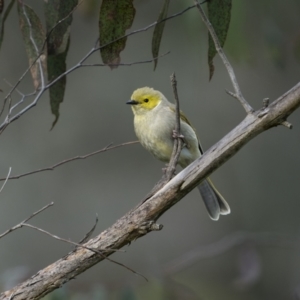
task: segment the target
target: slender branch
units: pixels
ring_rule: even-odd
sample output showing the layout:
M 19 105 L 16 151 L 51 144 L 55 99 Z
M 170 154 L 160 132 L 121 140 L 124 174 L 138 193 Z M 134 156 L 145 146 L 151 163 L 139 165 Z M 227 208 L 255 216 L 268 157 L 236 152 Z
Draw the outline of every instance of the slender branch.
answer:
M 91 229 L 84 237 L 84 238 L 79 241 L 79 244 L 82 244 L 86 242 L 91 236 L 96 228 L 96 227 L 98 223 L 98 214 L 96 214 L 96 219 L 95 223 Z
M 9 178 L 11 171 L 11 167 L 9 167 L 9 171 L 2 186 L 0 190 L 0 194 L 1 193 L 5 186 Z
M 51 202 L 39 210 L 35 212 L 30 216 L 18 224 L 14 226 L 6 231 L 4 233 L 0 234 L 0 239 L 13 231 L 23 227 L 25 223 L 34 217 L 48 208 L 54 205 L 54 202 Z
M 50 167 L 48 167 L 32 171 L 17 175 L 9 177 L 10 178 L 4 177 L 6 178 L 0 178 L 0 181 L 7 180 L 17 179 L 30 175 L 46 171 L 51 171 L 60 166 L 73 161 L 78 160 L 85 159 L 100 153 L 119 148 L 123 146 L 125 146 L 140 143 L 137 141 L 132 141 L 113 146 L 110 144 L 105 147 L 104 148 L 82 156 L 75 156 L 75 157 L 64 160 Z
M 150 63 L 171 53 L 169 50 L 168 52 L 167 52 L 156 57 L 151 59 L 140 61 L 133 62 L 127 63 L 109 64 L 101 64 L 97 63 L 93 64 L 81 64 L 81 67 L 99 67 L 108 66 L 113 67 L 126 66 L 130 66 L 139 64 L 143 64 Z
M 12 88 L 14 88 L 15 92 L 19 94 L 21 96 L 21 100 L 12 106 L 11 99 L 10 97 L 10 99 L 8 108 L 9 114 L 21 104 L 26 100 L 26 98 L 36 95 L 37 92 L 35 91 L 29 94 L 26 94 L 26 95 L 19 90 L 18 88 L 13 86 L 8 80 L 4 79 L 4 82 Z M 1 111 L 0 116 L 2 113 Z M 3 108 L 4 110 L 4 105 Z
M 37 96 L 38 99 L 42 95 L 45 84 L 44 68 L 43 67 L 42 63 L 41 56 L 43 53 L 46 39 L 45 38 L 44 44 L 42 48 L 42 50 L 39 50 L 32 33 L 32 26 L 31 21 L 28 15 L 24 6 L 24 4 L 22 1 L 22 7 L 23 13 L 26 18 L 27 24 L 29 28 L 29 34 L 30 40 L 34 48 L 36 53 L 36 57 L 33 61 L 30 66 L 21 77 L 22 79 L 34 65 L 37 64 L 38 68 L 39 79 L 40 83 L 40 88 L 41 88 Z M 11 123 L 10 120 L 10 116 L 12 113 L 12 108 L 9 108 L 9 110 L 4 122 L 4 124 L 8 124 Z M 4 106 L 8 97 L 10 98 L 11 96 L 11 91 L 15 88 L 13 88 L 4 99 L 4 104 L 1 110 L 1 114 L 4 110 Z M 16 84 L 15 83 L 15 87 L 16 89 L 18 85 L 21 81 L 20 78 Z M 2 131 L 3 133 L 2 127 L 0 129 L 2 134 Z M 20 101 L 23 102 L 23 99 Z
M 173 177 L 180 154 L 183 147 L 183 138 L 185 138 L 181 135 L 180 120 L 180 108 L 179 99 L 177 91 L 177 82 L 176 77 L 174 72 L 171 76 L 171 83 L 175 100 L 175 113 L 176 119 L 174 131 L 173 133 L 174 143 L 173 149 L 168 168 L 166 173 L 169 180 Z
M 216 33 L 208 18 L 205 13 L 200 4 L 197 0 L 193 0 L 198 9 L 200 13 L 201 17 L 209 32 L 214 42 L 216 49 L 226 68 L 232 83 L 235 93 L 230 93 L 230 96 L 231 95 L 238 100 L 244 108 L 247 114 L 251 114 L 254 110 L 253 109 L 243 96 L 236 77 L 233 68 L 230 63 L 222 48 Z
M 36 230 L 53 238 L 57 240 L 71 244 L 77 247 L 81 247 L 99 255 L 102 259 L 105 259 L 126 269 L 137 275 L 141 276 L 143 278 L 147 281 L 148 281 L 146 277 L 127 266 L 121 263 L 109 258 L 105 255 L 105 253 L 108 249 L 104 251 L 98 249 L 94 249 L 90 247 L 86 246 L 81 243 L 83 243 L 88 239 L 93 232 L 96 226 L 98 221 L 98 217 L 96 218 L 96 222 L 94 226 L 92 228 L 86 235 L 83 240 L 82 240 L 78 243 L 71 241 L 72 240 L 62 238 L 47 231 L 36 226 L 27 223 L 28 221 L 54 204 L 54 202 L 51 202 L 51 203 L 45 206 L 39 210 L 35 212 L 27 218 L 18 224 L 14 226 L 0 235 L 0 239 L 10 233 L 18 229 L 23 227 L 27 227 Z M 117 249 L 109 249 L 110 251 L 117 252 L 124 252 L 123 250 Z
M 102 259 L 105 259 L 113 263 L 125 268 L 135 274 L 140 276 L 146 280 L 147 282 L 148 280 L 146 277 L 127 266 L 110 258 L 105 255 L 105 252 L 109 251 L 118 252 L 125 252 L 119 249 L 107 249 L 104 251 L 96 249 L 83 245 L 84 244 L 74 242 L 68 239 L 65 239 L 51 233 L 45 230 L 27 223 L 23 223 L 22 226 L 30 228 L 36 230 L 45 234 L 57 240 L 67 243 L 71 244 L 77 247 L 81 247 L 99 255 Z
M 43 53 L 47 44 L 47 41 L 52 33 L 58 25 L 65 21 L 77 8 L 84 0 L 82 0 L 63 18 L 56 23 L 49 31 L 37 56 L 32 62 L 29 66 L 21 76 L 16 83 L 11 89 L 7 95 L 4 100 L 3 106 L 1 110 L 0 115 L 1 116 L 4 109 L 4 107 L 8 98 L 11 97 L 12 94 L 16 89 L 21 82 Z
M 38 58 L 36 61 L 36 62 L 38 65 L 39 72 L 40 78 L 39 78 L 41 86 L 42 87 L 44 87 L 45 83 L 45 79 L 43 69 L 41 57 L 41 52 L 37 45 L 35 40 L 33 36 L 32 27 L 31 21 L 28 15 L 24 6 L 24 4 L 22 1 L 22 7 L 23 13 L 26 18 L 26 20 L 28 24 L 29 30 L 29 34 L 30 40 L 32 44 L 34 47 L 36 53 L 35 53 Z
M 114 253 L 113 249 L 119 249 L 140 237 L 145 235 L 154 228 L 159 228 L 159 226 L 154 226 L 149 220 L 155 221 L 163 214 L 179 201 L 203 180 L 230 158 L 248 142 L 261 133 L 273 127 L 280 125 L 282 120 L 286 120 L 289 115 L 300 106 L 300 81 L 298 84 L 267 107 L 248 115 L 241 123 L 207 151 L 199 158 L 179 173 L 152 197 L 143 203 L 138 205 L 121 218 L 114 224 L 96 237 L 88 241 L 84 246 L 103 251 L 105 251 L 106 257 Z M 14 300 L 29 299 L 39 299 L 61 286 L 104 259 L 97 254 L 87 249 L 81 247 L 76 249 L 63 258 L 46 267 L 38 272 L 30 278 L 12 289 L 0 294 L 0 300 L 6 299 L 14 294 Z M 263 117 L 258 117 L 264 112 Z M 148 224 L 151 226 L 144 226 Z

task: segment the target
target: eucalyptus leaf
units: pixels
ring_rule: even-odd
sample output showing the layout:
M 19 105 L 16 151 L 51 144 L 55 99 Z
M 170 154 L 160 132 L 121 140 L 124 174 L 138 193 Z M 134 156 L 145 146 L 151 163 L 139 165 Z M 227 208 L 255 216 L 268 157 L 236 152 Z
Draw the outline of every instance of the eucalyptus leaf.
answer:
M 161 20 L 165 19 L 167 16 L 170 0 L 165 0 L 163 4 L 162 9 L 160 12 L 153 34 L 152 41 L 152 54 L 154 61 L 154 70 L 155 70 L 157 65 L 158 59 L 157 59 L 159 52 L 160 45 L 162 37 L 165 24 L 165 22 L 161 22 Z
M 99 19 L 100 49 L 101 56 L 104 63 L 109 65 L 112 69 L 117 67 L 120 62 L 120 52 L 125 49 L 127 37 L 120 39 L 120 38 L 125 35 L 126 30 L 130 28 L 133 22 L 135 14 L 135 9 L 133 5 L 133 0 L 120 0 L 116 1 L 108 0 L 103 0 L 101 5 Z
M 70 0 L 66 1 L 56 0 L 45 1 L 45 13 L 47 33 L 48 38 L 47 43 L 48 57 L 47 61 L 48 71 L 48 81 L 50 82 L 56 79 L 57 77 L 66 72 L 66 59 L 68 52 L 70 41 L 70 31 L 73 18 L 72 14 L 74 9 L 78 5 L 78 0 Z M 59 108 L 61 103 L 63 102 L 66 84 L 66 76 L 64 76 L 51 86 L 49 90 L 51 111 L 55 118 L 51 128 L 52 130 L 59 118 Z
M 231 16 L 232 0 L 208 0 L 208 16 L 211 23 L 216 33 L 222 47 L 224 46 L 226 39 L 229 27 Z M 213 78 L 212 77 L 214 72 L 214 68 L 213 59 L 217 53 L 216 48 L 212 39 L 209 34 L 209 42 L 208 55 L 209 75 L 209 79 Z
M 33 81 L 34 86 L 37 90 L 41 85 L 44 77 L 46 73 L 46 53 L 44 47 L 45 38 L 46 38 L 45 32 L 41 22 L 39 18 L 32 8 L 18 1 L 17 3 L 19 19 L 20 28 L 23 38 L 25 45 L 26 52 L 29 60 L 30 70 Z

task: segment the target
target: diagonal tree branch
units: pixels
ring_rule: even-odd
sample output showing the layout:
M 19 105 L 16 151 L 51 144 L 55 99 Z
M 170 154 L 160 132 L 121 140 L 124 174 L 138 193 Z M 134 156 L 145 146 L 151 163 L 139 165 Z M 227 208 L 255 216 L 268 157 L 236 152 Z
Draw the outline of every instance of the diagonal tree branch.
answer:
M 188 193 L 199 184 L 202 179 L 208 176 L 230 158 L 248 142 L 261 133 L 271 128 L 279 125 L 286 120 L 289 115 L 300 106 L 300 81 L 296 86 L 280 97 L 269 106 L 247 115 L 245 119 L 236 127 L 206 152 L 202 156 L 182 171 L 147 201 L 139 205 L 130 211 L 109 228 L 94 238 L 84 244 L 84 246 L 103 251 L 106 257 L 114 253 L 111 249 L 118 249 L 153 230 L 160 230 L 161 226 L 155 223 L 160 216 L 178 202 Z M 41 270 L 30 278 L 12 289 L 5 292 L 0 295 L 0 300 L 9 299 L 17 300 L 26 299 L 39 299 L 54 290 L 60 287 L 65 283 L 74 278 L 89 268 L 105 259 L 85 248 L 78 248 L 70 254 Z

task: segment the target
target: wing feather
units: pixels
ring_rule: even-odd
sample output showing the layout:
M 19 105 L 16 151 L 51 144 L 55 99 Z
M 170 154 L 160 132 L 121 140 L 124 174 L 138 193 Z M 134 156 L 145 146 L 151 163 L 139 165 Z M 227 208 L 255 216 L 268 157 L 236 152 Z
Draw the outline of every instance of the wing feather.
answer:
M 201 146 L 199 138 L 195 129 L 193 126 L 182 111 L 180 109 L 180 118 L 182 122 L 184 122 L 190 126 L 191 126 L 194 131 L 195 131 L 198 141 L 199 148 L 201 155 L 203 154 L 203 150 Z M 170 107 L 170 110 L 175 113 L 176 111 L 175 106 L 173 103 Z

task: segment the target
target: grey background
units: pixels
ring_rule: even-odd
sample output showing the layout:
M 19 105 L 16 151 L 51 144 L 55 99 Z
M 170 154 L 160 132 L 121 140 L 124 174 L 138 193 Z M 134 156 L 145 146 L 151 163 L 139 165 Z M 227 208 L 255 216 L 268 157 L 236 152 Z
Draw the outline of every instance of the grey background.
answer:
M 126 253 L 117 253 L 112 257 L 148 277 L 149 283 L 125 269 L 108 262 L 101 263 L 66 285 L 70 297 L 76 292 L 83 293 L 80 299 L 93 290 L 114 294 L 132 287 L 137 299 L 166 299 L 161 290 L 171 290 L 180 299 L 291 299 L 299 286 L 299 209 L 300 127 L 299 110 L 288 119 L 294 126 L 293 130 L 280 127 L 265 132 L 249 143 L 230 160 L 212 175 L 214 182 L 230 204 L 233 213 L 214 222 L 209 219 L 197 191 L 192 192 L 158 220 L 165 226 L 161 232 L 152 233 L 125 248 Z M 196 128 L 204 149 L 208 149 L 242 120 L 246 114 L 237 101 L 226 94 L 225 89 L 232 90 L 230 80 L 219 58 L 215 59 L 216 70 L 212 82 L 208 82 L 208 69 L 206 61 L 207 36 L 197 11 L 193 10 L 180 17 L 169 21 L 166 25 L 160 53 L 172 52 L 159 60 L 157 70 L 153 73 L 153 64 L 144 64 L 110 70 L 106 67 L 81 68 L 68 76 L 65 98 L 60 110 L 60 120 L 51 132 L 53 117 L 50 112 L 48 94 L 44 94 L 38 105 L 8 127 L 1 136 L 1 152 L 0 165 L 3 178 L 11 166 L 13 175 L 48 166 L 67 158 L 88 153 L 104 147 L 110 143 L 118 144 L 135 139 L 131 109 L 125 104 L 134 89 L 144 86 L 151 86 L 163 92 L 173 102 L 169 76 L 176 71 L 181 107 Z M 97 212 L 99 221 L 95 234 L 100 233 L 133 207 L 153 186 L 160 177 L 163 164 L 156 160 L 139 145 L 133 145 L 103 153 L 85 160 L 69 163 L 55 170 L 7 182 L 0 198 L 0 233 L 5 231 L 48 203 L 54 201 L 56 205 L 33 219 L 31 223 L 62 237 L 78 242 L 92 226 Z M 261 5 L 244 1 L 233 1 L 233 17 L 225 50 L 229 55 L 245 97 L 255 109 L 262 107 L 262 98 L 269 97 L 272 102 L 299 81 L 299 65 L 294 56 L 290 43 L 299 33 L 299 2 L 290 0 L 284 3 L 261 1 Z M 26 278 L 66 254 L 73 247 L 24 227 L 0 240 L 0 285 L 3 290 L 21 280 Z M 274 243 L 245 243 L 214 257 L 196 260 L 191 266 L 165 277 L 163 269 L 166 264 L 198 247 L 213 243 L 237 231 L 262 232 L 290 235 L 291 239 L 287 241 L 277 236 Z M 14 84 L 28 65 L 15 7 L 6 24 L 4 41 L 0 54 L 0 77 Z M 70 68 L 94 45 L 98 33 L 96 16 L 82 17 L 81 13 L 75 12 L 71 35 L 71 44 L 67 62 Z M 125 50 L 121 53 L 122 62 L 142 61 L 151 58 L 151 39 L 153 30 L 129 37 Z M 160 9 L 160 1 L 141 1 L 135 1 L 136 15 L 131 31 L 154 22 Z M 284 49 L 282 62 L 271 60 L 268 36 L 281 37 Z M 257 273 L 252 283 L 237 285 L 239 256 L 247 265 L 245 274 L 254 267 Z M 172 0 L 169 14 L 177 12 L 191 4 Z M 25 93 L 33 91 L 31 80 L 28 76 L 20 85 L 20 90 Z M 9 90 L 9 86 L 1 80 L 2 98 Z M 88 62 L 99 63 L 99 54 L 95 53 Z M 15 93 L 12 100 L 17 101 L 19 96 Z M 41 2 L 36 11 L 42 12 Z

